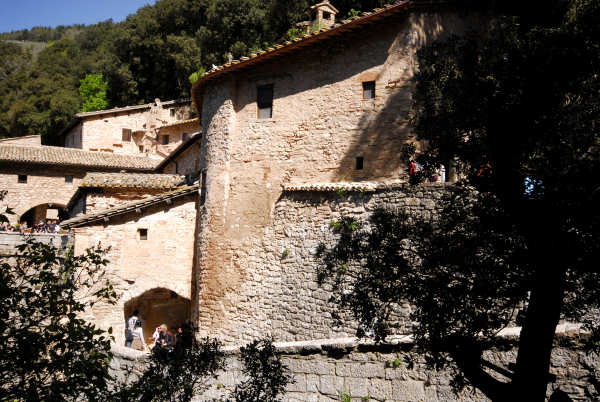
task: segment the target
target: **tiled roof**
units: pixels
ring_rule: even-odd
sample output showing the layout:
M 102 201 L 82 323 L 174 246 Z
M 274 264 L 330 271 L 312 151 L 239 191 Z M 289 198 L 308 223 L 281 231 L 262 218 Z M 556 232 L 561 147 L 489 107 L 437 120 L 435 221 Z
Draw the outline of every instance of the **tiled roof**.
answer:
M 118 154 L 103 152 L 98 152 L 86 151 L 78 149 L 49 146 L 34 147 L 11 145 L 0 145 L 0 161 L 19 163 L 48 165 L 59 166 L 68 166 L 89 167 L 105 169 L 124 169 L 140 171 L 152 170 L 159 162 L 159 160 L 147 157 Z
M 200 121 L 197 117 L 193 119 L 183 120 L 164 125 L 160 126 L 159 129 L 167 128 L 170 127 L 174 127 L 184 125 L 190 125 L 195 124 L 200 125 Z
M 99 221 L 103 221 L 108 222 L 110 217 L 120 215 L 135 211 L 140 213 L 142 209 L 164 202 L 168 204 L 174 199 L 192 194 L 197 193 L 199 188 L 199 184 L 195 184 L 190 186 L 182 186 L 172 191 L 167 192 L 154 196 L 122 204 L 112 208 L 83 215 L 70 219 L 61 223 L 61 227 L 68 229 Z
M 324 27 L 319 30 L 305 34 L 303 36 L 287 41 L 282 44 L 276 44 L 264 49 L 224 64 L 220 66 L 216 66 L 212 69 L 204 74 L 192 87 L 192 97 L 196 103 L 196 107 L 199 112 L 202 106 L 198 100 L 201 95 L 197 92 L 203 84 L 230 72 L 241 70 L 257 64 L 263 61 L 287 54 L 306 47 L 324 39 L 332 38 L 355 29 L 363 25 L 371 23 L 387 16 L 406 9 L 412 2 L 419 3 L 418 1 L 412 0 L 402 0 L 390 5 L 386 5 L 381 8 L 377 8 L 370 12 L 364 12 L 359 16 L 352 17 L 344 20 L 330 27 Z
M 341 182 L 319 183 L 295 184 L 287 184 L 283 185 L 283 191 L 288 192 L 362 192 L 374 192 L 378 190 L 389 190 L 403 188 L 410 186 L 406 180 L 398 179 L 385 181 L 355 182 Z M 454 185 L 448 182 L 443 183 L 435 182 L 420 184 L 424 187 L 446 187 Z
M 176 187 L 184 182 L 184 176 L 179 175 L 165 174 L 128 173 L 95 173 L 87 173 L 79 186 L 91 188 L 134 188 L 157 189 L 171 189 Z
M 151 108 L 154 104 L 154 102 L 146 104 L 129 106 L 123 107 L 97 111 L 89 112 L 79 113 L 74 116 L 77 118 L 83 118 L 102 115 L 116 113 L 138 110 L 141 110 Z M 173 100 L 169 101 L 161 102 L 161 106 L 169 106 L 175 104 L 187 103 L 190 102 L 190 99 L 182 99 L 178 100 Z

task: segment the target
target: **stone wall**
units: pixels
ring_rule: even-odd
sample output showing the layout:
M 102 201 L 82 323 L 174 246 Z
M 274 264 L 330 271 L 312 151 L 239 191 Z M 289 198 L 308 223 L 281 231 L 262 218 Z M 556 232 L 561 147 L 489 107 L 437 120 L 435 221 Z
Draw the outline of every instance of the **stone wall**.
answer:
M 0 255 L 11 255 L 15 253 L 17 246 L 25 243 L 26 239 L 31 238 L 38 242 L 46 244 L 52 245 L 62 250 L 66 250 L 66 247 L 73 244 L 73 237 L 69 235 L 59 234 L 37 234 L 24 236 L 20 233 L 4 232 L 0 232 Z
M 144 146 L 144 152 L 150 152 L 146 139 L 147 134 L 152 136 L 153 144 L 156 144 L 156 134 L 154 130 L 164 125 L 174 123 L 180 120 L 189 118 L 192 112 L 191 106 L 187 104 L 170 104 L 162 105 L 133 110 L 123 110 L 105 114 L 83 117 L 81 122 L 65 135 L 65 146 L 87 150 L 132 154 L 138 154 L 142 153 L 139 148 L 140 145 Z M 132 133 L 131 141 L 123 141 L 122 129 L 130 129 Z M 178 146 L 175 141 L 172 146 Z
M 179 154 L 162 169 L 162 173 L 169 174 L 196 175 L 200 172 L 201 160 L 201 142 L 198 140 L 187 149 Z
M 353 195 L 345 203 L 317 194 L 310 194 L 300 200 L 282 192 L 283 185 L 328 182 L 406 179 L 406 166 L 401 162 L 400 149 L 405 142 L 414 140 L 408 121 L 417 49 L 429 40 L 484 25 L 476 16 L 465 14 L 408 12 L 371 29 L 364 29 L 264 64 L 257 68 L 209 82 L 203 87 L 202 124 L 203 129 L 201 170 L 206 170 L 206 201 L 199 228 L 198 251 L 199 326 L 229 342 L 244 341 L 268 332 L 286 341 L 349 335 L 354 324 L 332 329 L 327 291 L 315 287 L 315 263 L 311 254 L 318 241 L 326 239 L 329 221 L 339 213 L 365 210 L 365 202 L 381 203 L 380 197 Z M 257 86 L 274 84 L 273 118 L 258 119 Z M 363 82 L 376 82 L 375 99 L 363 99 Z M 416 203 L 429 206 L 434 201 L 423 198 Z M 363 169 L 357 169 L 356 160 L 363 157 Z
M 328 402 L 341 401 L 343 396 L 350 397 L 352 401 L 414 402 L 419 401 L 443 402 L 458 401 L 490 401 L 481 392 L 468 387 L 456 394 L 451 385 L 453 374 L 452 368 L 438 371 L 428 368 L 422 355 L 418 354 L 409 340 L 400 340 L 394 343 L 379 345 L 358 342 L 354 339 L 345 338 L 318 342 L 298 342 L 278 345 L 279 353 L 295 382 L 288 386 L 282 401 L 319 401 Z M 586 353 L 577 346 L 565 347 L 558 346 L 553 350 L 550 373 L 556 375 L 556 381 L 548 385 L 548 397 L 558 387 L 576 401 L 598 400 L 600 396 L 600 359 L 597 353 Z M 241 370 L 242 366 L 236 350 L 230 349 L 227 358 L 227 369 L 213 382 L 210 391 L 194 400 L 203 401 L 221 397 L 244 379 Z M 125 379 L 125 373 L 132 369 L 133 378 L 143 372 L 145 357 L 143 353 L 124 348 L 114 348 L 115 359 L 111 363 L 111 371 L 118 379 Z M 508 350 L 493 350 L 486 352 L 484 359 L 505 369 L 516 360 L 516 349 Z M 499 374 L 491 372 L 504 382 L 508 380 Z
M 198 304 L 199 311 L 198 320 L 202 335 L 216 337 L 228 344 L 240 344 L 270 334 L 278 341 L 297 341 L 349 336 L 354 336 L 356 329 L 355 321 L 347 314 L 341 326 L 337 326 L 332 314 L 337 307 L 328 302 L 331 294 L 328 286 L 319 286 L 317 282 L 317 268 L 319 263 L 314 254 L 319 243 L 333 244 L 335 240 L 331 227 L 331 222 L 343 216 L 364 220 L 378 207 L 404 210 L 410 213 L 428 218 L 436 211 L 436 203 L 452 186 L 445 184 L 427 184 L 414 188 L 402 183 L 378 185 L 371 183 L 371 188 L 363 191 L 347 191 L 340 185 L 339 190 L 327 191 L 291 191 L 283 193 L 275 205 L 272 217 L 272 223 L 265 227 L 260 235 L 232 252 L 232 265 L 219 267 L 219 275 L 201 272 L 199 278 L 201 285 Z M 410 311 L 408 304 L 400 307 L 401 322 L 407 324 L 400 329 L 400 333 L 410 333 L 410 326 L 407 317 Z M 208 250 L 207 255 L 216 251 Z
M 157 139 L 161 144 L 161 138 L 164 134 L 169 136 L 169 143 L 166 145 L 162 145 L 162 149 L 168 153 L 171 153 L 179 145 L 183 142 L 184 134 L 191 135 L 200 132 L 200 125 L 199 120 L 194 120 L 179 124 L 173 124 L 157 129 Z
M 79 184 L 87 172 L 81 169 L 23 166 L 1 166 L 0 171 L 0 189 L 7 190 L 7 194 L 1 204 L 8 206 L 14 210 L 15 214 L 7 217 L 15 224 L 20 216 L 30 209 L 40 205 L 51 203 L 65 207 L 76 191 Z M 18 183 L 18 175 L 27 175 L 27 183 Z M 72 176 L 72 183 L 67 183 L 66 176 Z
M 192 292 L 191 288 L 194 256 L 194 241 L 196 233 L 196 195 L 177 198 L 170 204 L 165 203 L 142 209 L 140 213 L 134 212 L 110 217 L 109 222 L 93 223 L 73 229 L 75 240 L 75 252 L 79 254 L 89 247 L 94 247 L 101 243 L 102 248 L 111 247 L 106 258 L 110 261 L 107 269 L 109 276 L 119 295 L 119 302 L 115 305 L 95 305 L 92 311 L 87 312 L 86 317 L 104 329 L 112 326 L 117 344 L 124 344 L 124 322 L 126 317 L 125 304 L 139 297 L 142 304 L 149 292 L 162 289 L 171 292 L 174 300 L 180 297 L 188 300 L 185 307 L 188 311 Z M 144 310 L 140 316 L 144 322 L 144 333 L 147 338 L 152 335 L 155 315 L 150 321 Z M 140 236 L 140 229 L 147 229 L 147 239 L 143 240 Z M 132 305 L 130 313 L 136 307 Z M 153 310 L 163 308 L 159 306 Z

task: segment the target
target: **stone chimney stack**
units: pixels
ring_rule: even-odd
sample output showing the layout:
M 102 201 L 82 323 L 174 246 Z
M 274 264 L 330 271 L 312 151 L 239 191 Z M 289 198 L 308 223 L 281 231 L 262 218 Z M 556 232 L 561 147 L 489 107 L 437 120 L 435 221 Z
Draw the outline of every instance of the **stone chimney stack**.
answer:
M 335 23 L 335 16 L 340 12 L 327 0 L 325 0 L 317 4 L 316 4 L 310 8 L 310 27 L 309 31 L 314 31 L 318 30 L 322 28 L 331 28 Z

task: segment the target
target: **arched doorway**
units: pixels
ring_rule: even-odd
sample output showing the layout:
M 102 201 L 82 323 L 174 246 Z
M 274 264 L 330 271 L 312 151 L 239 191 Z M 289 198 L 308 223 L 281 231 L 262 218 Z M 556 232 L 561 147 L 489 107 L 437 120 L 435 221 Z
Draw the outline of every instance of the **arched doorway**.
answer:
M 147 291 L 125 303 L 124 308 L 124 319 L 127 320 L 132 314 L 134 310 L 139 309 L 145 341 L 149 343 L 156 327 L 162 324 L 166 324 L 169 329 L 175 331 L 180 326 L 190 320 L 190 300 L 180 296 L 175 292 L 165 288 L 156 288 Z
M 58 204 L 49 203 L 45 203 L 33 207 L 21 215 L 19 222 L 26 221 L 29 228 L 33 226 L 33 225 L 38 223 L 42 220 L 51 219 L 58 219 L 61 221 L 68 219 L 69 217 L 68 213 L 64 205 Z

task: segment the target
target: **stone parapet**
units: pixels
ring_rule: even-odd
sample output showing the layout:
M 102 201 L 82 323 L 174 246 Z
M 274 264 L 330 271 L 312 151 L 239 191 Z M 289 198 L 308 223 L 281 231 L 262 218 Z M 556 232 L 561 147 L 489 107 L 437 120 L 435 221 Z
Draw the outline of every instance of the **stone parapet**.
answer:
M 24 244 L 27 239 L 31 238 L 38 242 L 55 246 L 63 251 L 65 251 L 68 246 L 73 244 L 73 238 L 71 235 L 61 234 L 44 234 L 42 233 L 38 234 L 24 235 L 20 233 L 6 232 L 0 232 L 0 255 L 13 255 L 16 251 L 16 247 L 22 244 Z

